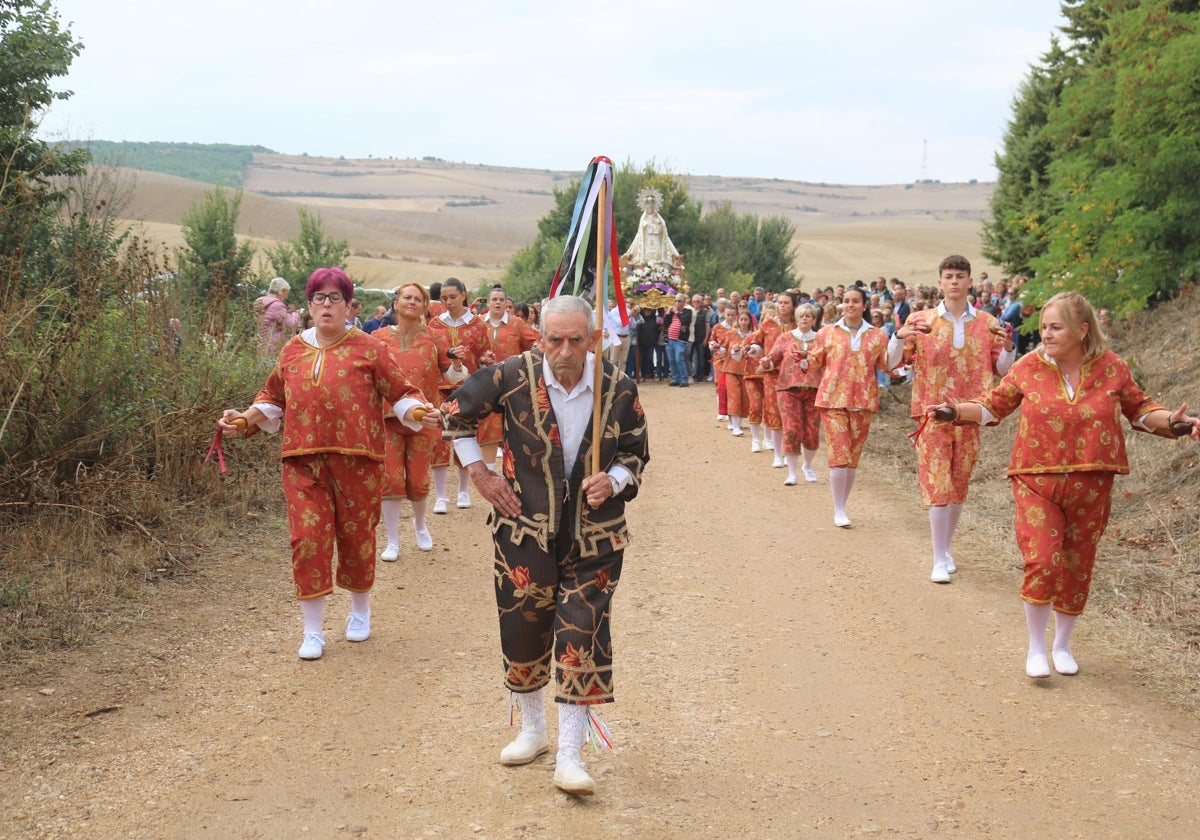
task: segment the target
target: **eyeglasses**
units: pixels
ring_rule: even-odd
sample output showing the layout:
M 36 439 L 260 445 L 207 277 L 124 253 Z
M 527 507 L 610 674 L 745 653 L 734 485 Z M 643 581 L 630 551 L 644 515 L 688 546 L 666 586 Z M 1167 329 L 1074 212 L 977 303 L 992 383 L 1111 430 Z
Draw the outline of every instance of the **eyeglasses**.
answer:
M 339 291 L 329 292 L 330 293 L 320 292 L 313 293 L 309 298 L 310 303 L 319 305 L 323 304 L 327 301 L 334 304 L 340 303 L 345 300 L 345 295 Z

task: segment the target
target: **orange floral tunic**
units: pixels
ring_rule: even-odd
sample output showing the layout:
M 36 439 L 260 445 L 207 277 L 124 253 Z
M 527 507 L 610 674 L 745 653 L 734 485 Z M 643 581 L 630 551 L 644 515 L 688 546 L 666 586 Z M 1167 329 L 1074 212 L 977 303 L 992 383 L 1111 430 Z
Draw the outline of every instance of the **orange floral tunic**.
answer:
M 385 455 L 383 418 L 385 408 L 404 398 L 424 400 L 423 395 L 406 377 L 391 349 L 357 328 L 351 328 L 338 342 L 323 348 L 309 344 L 297 335 L 284 346 L 266 383 L 253 402 L 273 404 L 284 409 L 282 458 L 321 453 L 341 453 L 383 460 Z
M 466 355 L 462 360 L 469 376 L 481 367 L 483 358 L 492 352 L 490 332 L 480 317 L 474 316 L 465 324 L 453 326 L 446 323 L 449 314 L 444 313 L 428 322 L 430 329 L 444 331 L 447 335 L 446 348 L 461 345 L 466 349 Z M 443 378 L 440 388 L 447 393 L 457 388 L 459 383 L 451 383 Z M 445 365 L 443 369 L 447 369 L 453 361 L 448 356 L 444 356 L 443 361 Z
M 910 415 L 918 420 L 924 417 L 926 406 L 943 403 L 946 398 L 964 399 L 986 392 L 994 383 L 993 377 L 1002 375 L 996 364 L 1004 348 L 1004 342 L 990 331 L 998 322 L 994 316 L 977 310 L 975 316 L 964 324 L 964 343 L 962 348 L 953 347 L 954 323 L 944 316 L 935 317 L 929 334 L 917 332 L 904 340 L 904 362 L 913 364 L 917 372 L 912 388 Z
M 439 389 L 442 379 L 442 374 L 449 361 L 446 356 L 448 333 L 420 326 L 405 338 L 393 326 L 387 326 L 375 331 L 372 336 L 390 348 L 402 371 L 422 393 L 425 400 L 436 405 L 440 402 Z M 385 416 L 391 414 L 391 407 L 387 406 Z
M 781 334 L 772 346 L 768 354 L 778 375 L 776 383 L 776 390 L 787 390 L 805 388 L 818 388 L 821 378 L 821 369 L 811 364 L 801 367 L 800 362 L 803 357 L 798 355 L 801 351 L 806 351 L 812 346 L 817 334 L 809 333 L 811 337 L 806 340 L 796 338 L 795 331 L 789 331 Z
M 822 369 L 816 402 L 817 408 L 828 408 L 867 411 L 873 413 L 878 412 L 878 388 L 875 370 L 887 370 L 887 335 L 881 330 L 864 323 L 864 329 L 854 331 L 862 333 L 859 350 L 852 349 L 852 334 L 839 322 L 821 328 L 809 352 L 810 369 L 814 367 Z
M 985 397 L 977 401 L 999 421 L 1021 407 L 1019 426 L 1008 469 L 1007 475 L 1062 473 L 1091 471 L 1129 474 L 1124 435 L 1120 421 L 1122 415 L 1132 424 L 1146 414 L 1163 407 L 1144 393 L 1136 383 L 1126 362 L 1113 352 L 1107 351 L 1081 366 L 1079 386 L 1073 397 L 1069 396 L 1058 367 L 1038 350 L 1020 358 L 1001 382 Z M 1171 438 L 1169 431 L 1161 430 L 1153 434 Z

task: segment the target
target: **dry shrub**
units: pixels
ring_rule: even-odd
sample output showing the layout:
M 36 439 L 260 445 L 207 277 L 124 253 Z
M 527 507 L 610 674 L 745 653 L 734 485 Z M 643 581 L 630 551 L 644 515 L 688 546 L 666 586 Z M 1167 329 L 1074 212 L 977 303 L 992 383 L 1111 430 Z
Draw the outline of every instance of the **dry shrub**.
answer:
M 1200 448 L 1191 440 L 1170 441 L 1130 430 L 1126 435 L 1132 474 L 1116 480 L 1111 519 L 1100 547 L 1087 613 L 1088 634 L 1128 661 L 1144 680 L 1186 707 L 1200 709 L 1200 500 L 1195 489 L 1200 483 Z M 1121 322 L 1111 332 L 1112 348 L 1128 360 L 1144 390 L 1172 410 L 1187 400 L 1191 412 L 1200 408 L 1200 369 L 1195 366 L 1194 325 L 1200 322 L 1200 295 L 1192 288 L 1178 298 Z M 1021 562 L 1013 534 L 1013 501 L 1005 473 L 1018 423 L 1012 416 L 996 428 L 984 429 L 982 449 L 960 529 L 996 549 L 988 556 L 971 558 L 972 565 L 1004 573 L 1011 583 L 1015 603 L 1021 577 Z M 880 471 L 916 494 L 916 458 L 911 446 L 896 444 L 914 427 L 908 416 L 909 388 L 892 389 L 900 403 L 883 396 L 880 413 L 867 446 L 873 463 L 887 465 Z

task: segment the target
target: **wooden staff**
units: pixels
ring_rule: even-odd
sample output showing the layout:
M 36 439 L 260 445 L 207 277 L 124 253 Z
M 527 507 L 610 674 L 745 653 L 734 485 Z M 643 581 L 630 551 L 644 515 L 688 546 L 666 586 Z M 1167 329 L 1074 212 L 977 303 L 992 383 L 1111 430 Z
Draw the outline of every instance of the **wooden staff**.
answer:
M 601 180 L 597 204 L 596 251 L 596 264 L 595 309 L 596 329 L 599 330 L 595 348 L 593 393 L 594 399 L 592 432 L 591 475 L 600 472 L 601 415 L 601 400 L 604 326 L 604 316 L 601 292 L 607 281 L 605 269 L 604 250 L 605 235 L 607 228 L 605 212 L 607 195 L 606 181 Z

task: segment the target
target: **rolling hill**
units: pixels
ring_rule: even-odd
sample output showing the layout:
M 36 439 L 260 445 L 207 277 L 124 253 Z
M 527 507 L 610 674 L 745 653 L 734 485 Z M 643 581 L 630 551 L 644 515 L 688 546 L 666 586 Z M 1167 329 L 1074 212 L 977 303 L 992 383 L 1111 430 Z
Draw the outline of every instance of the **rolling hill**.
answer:
M 328 234 L 348 240 L 353 254 L 350 269 L 356 280 L 369 288 L 390 288 L 407 279 L 427 283 L 456 275 L 470 284 L 499 279 L 513 253 L 534 239 L 537 221 L 553 206 L 553 189 L 565 189 L 579 173 L 497 167 L 426 160 L 320 158 L 256 152 L 244 172 L 240 232 L 262 246 L 293 236 L 298 232 L 297 209 L 303 205 L 320 212 Z M 807 284 L 844 282 L 884 275 L 910 280 L 932 278 L 938 261 L 948 253 L 964 253 L 976 263 L 976 271 L 1001 272 L 979 259 L 979 227 L 987 215 L 992 184 L 925 184 L 854 186 L 718 176 L 686 176 L 690 192 L 707 206 L 728 200 L 739 212 L 785 215 L 796 223 L 797 269 Z M 145 170 L 129 170 L 130 196 L 123 208 L 123 217 L 143 224 L 148 235 L 171 246 L 182 245 L 179 223 L 186 209 L 212 188 L 209 184 Z

